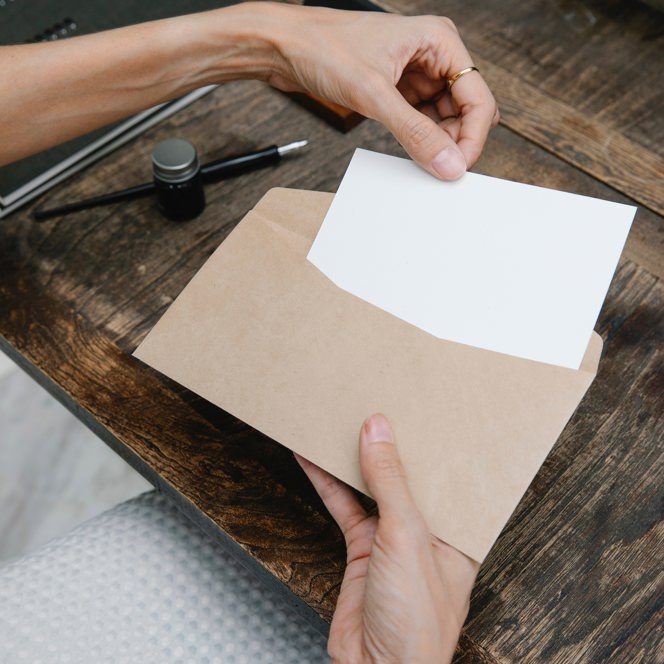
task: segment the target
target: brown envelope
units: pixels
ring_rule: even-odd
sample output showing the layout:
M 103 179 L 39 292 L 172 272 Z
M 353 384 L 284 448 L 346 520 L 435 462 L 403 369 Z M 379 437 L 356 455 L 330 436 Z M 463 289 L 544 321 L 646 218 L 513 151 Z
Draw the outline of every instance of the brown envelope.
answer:
M 338 288 L 305 258 L 334 195 L 275 188 L 266 194 L 204 265 L 135 352 L 136 357 L 366 493 L 359 471 L 357 445 L 359 428 L 367 415 L 380 410 L 392 420 L 412 492 L 433 533 L 479 562 L 483 560 L 595 376 L 601 352 L 602 340 L 593 333 L 580 370 L 572 370 L 441 340 Z

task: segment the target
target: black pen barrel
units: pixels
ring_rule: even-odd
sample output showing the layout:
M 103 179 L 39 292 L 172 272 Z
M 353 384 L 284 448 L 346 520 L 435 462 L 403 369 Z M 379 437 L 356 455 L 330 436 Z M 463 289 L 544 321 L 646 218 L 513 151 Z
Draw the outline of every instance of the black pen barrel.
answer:
M 41 221 L 57 216 L 98 206 L 106 205 L 141 197 L 148 195 L 154 192 L 154 183 L 150 182 L 123 190 L 69 204 L 48 210 L 38 210 L 34 212 L 34 219 Z
M 215 161 L 202 166 L 201 171 L 204 182 L 211 182 L 244 173 L 248 171 L 257 169 L 278 163 L 281 158 L 277 146 L 270 147 L 254 152 Z

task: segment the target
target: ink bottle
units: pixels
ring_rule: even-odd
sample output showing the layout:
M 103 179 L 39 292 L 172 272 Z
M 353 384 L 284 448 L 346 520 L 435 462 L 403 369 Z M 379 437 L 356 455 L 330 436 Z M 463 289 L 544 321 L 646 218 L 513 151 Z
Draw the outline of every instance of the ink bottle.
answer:
M 200 165 L 195 147 L 188 141 L 181 139 L 168 139 L 159 143 L 154 149 L 152 155 L 153 176 L 159 209 L 166 218 L 177 221 L 191 220 L 201 214 L 205 207 L 205 197 L 200 169 Z

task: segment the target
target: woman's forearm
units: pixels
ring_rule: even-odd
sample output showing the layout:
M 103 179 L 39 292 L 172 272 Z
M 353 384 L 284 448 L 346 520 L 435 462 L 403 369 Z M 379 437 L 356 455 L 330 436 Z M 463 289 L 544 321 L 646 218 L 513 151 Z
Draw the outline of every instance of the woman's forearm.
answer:
M 270 25 L 283 22 L 288 6 L 246 4 L 188 16 L 152 22 L 56 42 L 0 47 L 0 164 L 24 157 L 203 86 L 241 78 L 269 78 L 279 53 L 270 39 Z

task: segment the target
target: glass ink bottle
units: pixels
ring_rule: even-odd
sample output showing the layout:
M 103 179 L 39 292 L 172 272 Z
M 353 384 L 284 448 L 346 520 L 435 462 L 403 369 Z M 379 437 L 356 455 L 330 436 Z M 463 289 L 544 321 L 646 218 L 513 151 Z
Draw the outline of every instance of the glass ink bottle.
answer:
M 153 176 L 159 209 L 166 218 L 177 221 L 184 221 L 192 219 L 201 214 L 205 207 L 205 197 L 200 169 L 200 165 L 195 147 L 188 141 L 181 139 L 168 139 L 159 143 L 154 149 L 152 155 Z

